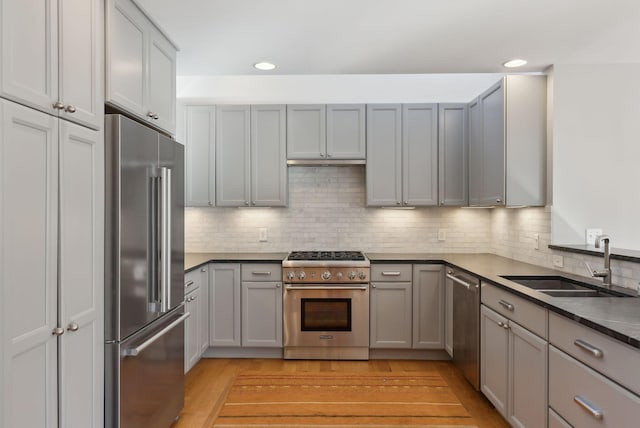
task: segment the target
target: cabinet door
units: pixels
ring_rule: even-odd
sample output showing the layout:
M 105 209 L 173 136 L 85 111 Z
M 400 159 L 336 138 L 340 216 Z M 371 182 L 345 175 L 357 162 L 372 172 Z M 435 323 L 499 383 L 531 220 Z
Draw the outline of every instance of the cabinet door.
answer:
M 518 325 L 518 324 L 510 321 L 509 354 L 509 387 L 508 422 L 515 427 L 539 427 L 543 428 L 547 426 L 548 403 L 547 399 L 548 359 L 548 345 L 546 341 Z
M 402 118 L 401 104 L 389 104 L 387 105 L 367 105 L 367 152 L 366 175 L 367 206 L 396 206 L 402 204 L 402 146 L 401 142 L 402 130 L 401 116 Z
M 445 344 L 445 303 L 444 270 L 442 265 L 414 265 L 413 270 L 413 349 L 443 349 Z
M 51 332 L 58 326 L 57 299 L 58 270 L 57 266 L 58 184 L 58 120 L 52 116 L 0 99 L 0 341 L 0 425 L 4 427 L 56 427 L 58 402 L 57 377 L 57 339 Z M 20 2 L 11 2 L 14 7 Z
M 250 197 L 250 107 L 246 105 L 217 106 L 216 115 L 216 206 L 249 206 Z
M 57 111 L 52 108 L 58 93 L 57 1 L 49 0 L 31 0 L 9 1 L 5 0 L 0 3 L 0 95 L 4 97 L 57 116 Z
M 277 282 L 242 282 L 242 346 L 249 347 L 282 347 L 282 290 L 281 283 Z
M 255 206 L 287 206 L 287 183 L 286 146 L 286 109 L 284 105 L 259 105 L 261 106 L 251 106 L 251 204 Z
M 59 224 L 59 311 L 60 326 L 67 330 L 60 338 L 59 369 L 60 401 L 59 405 L 61 426 L 103 426 L 104 332 L 104 284 L 104 139 L 102 133 L 68 122 L 60 121 Z
M 479 97 L 482 110 L 481 124 L 482 122 L 483 158 L 483 189 L 480 202 L 484 205 L 505 205 L 505 129 L 504 96 L 502 80 Z
M 59 2 L 59 81 L 59 92 L 57 100 L 64 104 L 66 108 L 60 111 L 60 117 L 96 129 L 101 129 L 103 125 L 104 97 L 103 84 L 103 57 L 103 15 L 104 11 L 103 2 L 99 0 L 65 0 Z
M 186 106 L 186 139 L 185 143 L 186 155 L 186 206 L 214 206 L 215 200 L 215 106 Z
M 412 282 L 375 282 L 370 285 L 370 348 L 411 348 L 412 342 Z
M 451 279 L 445 277 L 445 349 L 450 356 L 453 357 L 453 291 L 454 287 L 453 282 Z
M 469 184 L 469 206 L 480 206 L 481 200 L 483 189 L 483 169 L 484 159 L 482 133 L 482 113 L 481 106 L 477 98 L 468 104 L 469 124 L 469 176 L 468 180 Z
M 240 302 L 240 264 L 211 264 L 209 268 L 210 270 L 209 283 L 209 312 L 210 316 L 209 335 L 209 344 L 214 347 L 219 346 L 241 346 L 240 336 L 241 332 L 240 327 L 241 323 Z
M 149 33 L 149 51 L 148 84 L 149 102 L 147 114 L 151 123 L 167 131 L 171 134 L 175 134 L 176 104 L 176 49 L 155 27 L 151 27 Z
M 198 303 L 197 314 L 198 312 L 197 320 L 198 326 L 197 331 L 198 353 L 198 360 L 209 347 L 209 328 L 210 324 L 209 319 L 209 266 L 200 268 L 200 282 Z
M 432 206 L 438 204 L 438 108 L 436 104 L 408 104 L 403 106 L 402 117 L 402 183 L 403 204 L 411 206 Z
M 361 104 L 336 104 L 326 106 L 327 122 L 327 157 L 337 159 L 365 159 L 366 155 L 365 120 L 365 105 Z
M 508 320 L 485 306 L 481 304 L 480 325 L 480 361 L 481 367 L 480 380 L 481 390 L 493 404 L 500 414 L 507 418 L 508 394 L 509 340 Z
M 287 105 L 287 159 L 323 159 L 326 155 L 326 116 L 325 105 Z
M 147 105 L 145 82 L 146 82 L 146 64 L 148 53 L 148 23 L 146 18 L 138 8 L 129 0 L 107 0 L 106 11 L 106 101 L 128 111 L 142 116 L 148 112 L 144 110 Z
M 439 104 L 438 146 L 439 160 L 439 197 L 441 206 L 468 206 L 468 131 L 467 104 Z
M 185 367 L 184 370 L 186 374 L 197 362 L 200 356 L 198 328 L 198 320 L 200 316 L 200 303 L 201 299 L 200 294 L 200 288 L 197 288 L 185 296 L 185 311 L 189 313 L 190 317 L 185 320 L 185 336 L 184 350 L 185 354 L 184 363 Z

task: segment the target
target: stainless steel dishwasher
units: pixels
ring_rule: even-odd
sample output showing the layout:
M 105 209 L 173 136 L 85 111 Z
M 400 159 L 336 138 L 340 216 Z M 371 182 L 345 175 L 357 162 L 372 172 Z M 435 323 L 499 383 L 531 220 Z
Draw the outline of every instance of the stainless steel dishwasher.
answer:
M 479 279 L 471 275 L 452 268 L 447 267 L 446 280 L 453 283 L 453 363 L 459 367 L 468 381 L 473 385 L 475 389 L 479 391 L 479 344 L 480 296 L 480 283 Z

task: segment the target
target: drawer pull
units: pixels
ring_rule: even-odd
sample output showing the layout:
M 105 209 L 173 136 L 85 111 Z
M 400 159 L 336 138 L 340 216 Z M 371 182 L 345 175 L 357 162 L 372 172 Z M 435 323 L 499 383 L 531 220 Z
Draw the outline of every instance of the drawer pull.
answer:
M 509 329 L 509 328 L 508 324 L 504 323 L 500 321 L 497 323 L 499 327 L 501 327 L 505 329 Z
M 596 419 L 601 420 L 599 419 L 603 419 L 603 411 L 595 407 L 583 398 L 580 396 L 575 396 L 573 401 L 589 413 Z
M 574 340 L 574 345 L 588 352 L 594 356 L 596 358 L 602 358 L 604 354 L 603 351 L 597 348 L 590 344 L 579 339 Z
M 193 285 L 195 283 L 193 282 L 195 281 L 191 280 L 189 281 L 185 284 L 185 288 L 187 288 Z
M 397 271 L 384 271 L 380 273 L 382 274 L 380 275 L 385 276 L 400 276 L 401 274 L 401 272 Z
M 514 305 L 510 303 L 503 300 L 500 300 L 498 303 L 506 309 L 510 311 L 514 311 Z
M 271 275 L 271 272 L 269 271 L 252 271 L 252 274 L 255 275 L 262 275 L 267 276 Z

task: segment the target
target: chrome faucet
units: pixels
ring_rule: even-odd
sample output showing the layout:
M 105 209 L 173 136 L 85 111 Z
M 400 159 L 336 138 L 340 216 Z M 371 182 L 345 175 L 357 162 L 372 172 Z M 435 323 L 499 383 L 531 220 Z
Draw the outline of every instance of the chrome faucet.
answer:
M 602 242 L 604 242 L 604 270 L 593 270 L 590 265 L 586 261 L 585 264 L 592 277 L 597 278 L 603 278 L 603 285 L 607 288 L 611 288 L 611 280 L 612 274 L 610 266 L 610 249 L 609 247 L 610 239 L 608 235 L 600 235 L 595 238 L 595 248 L 600 248 Z

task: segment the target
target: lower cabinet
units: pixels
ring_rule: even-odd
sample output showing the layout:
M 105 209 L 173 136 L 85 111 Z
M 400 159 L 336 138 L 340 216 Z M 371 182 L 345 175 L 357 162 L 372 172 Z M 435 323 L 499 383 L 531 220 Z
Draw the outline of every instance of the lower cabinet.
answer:
M 241 317 L 240 310 L 241 304 L 240 291 L 240 264 L 228 263 L 215 263 L 209 265 L 210 273 L 209 278 L 210 282 L 209 287 L 209 345 L 213 347 L 236 347 L 241 346 Z
M 209 322 L 208 299 L 207 300 L 209 286 L 208 267 L 204 266 L 185 274 L 185 311 L 192 315 L 185 322 L 185 373 L 189 371 L 199 360 L 209 345 Z
M 372 282 L 370 292 L 370 348 L 383 348 L 406 349 L 411 348 L 412 344 L 412 282 Z
M 280 282 L 246 282 L 242 281 L 242 300 L 242 338 L 241 342 L 243 347 L 282 347 L 282 287 Z
M 443 349 L 445 345 L 445 304 L 444 269 L 442 265 L 424 264 L 422 265 L 413 265 L 413 349 Z
M 513 427 L 547 427 L 547 364 L 548 346 L 547 342 L 509 319 L 482 305 L 480 326 L 481 332 L 481 390 Z
M 453 280 L 445 277 L 445 349 L 449 356 L 453 358 L 453 291 L 454 287 L 453 284 Z

